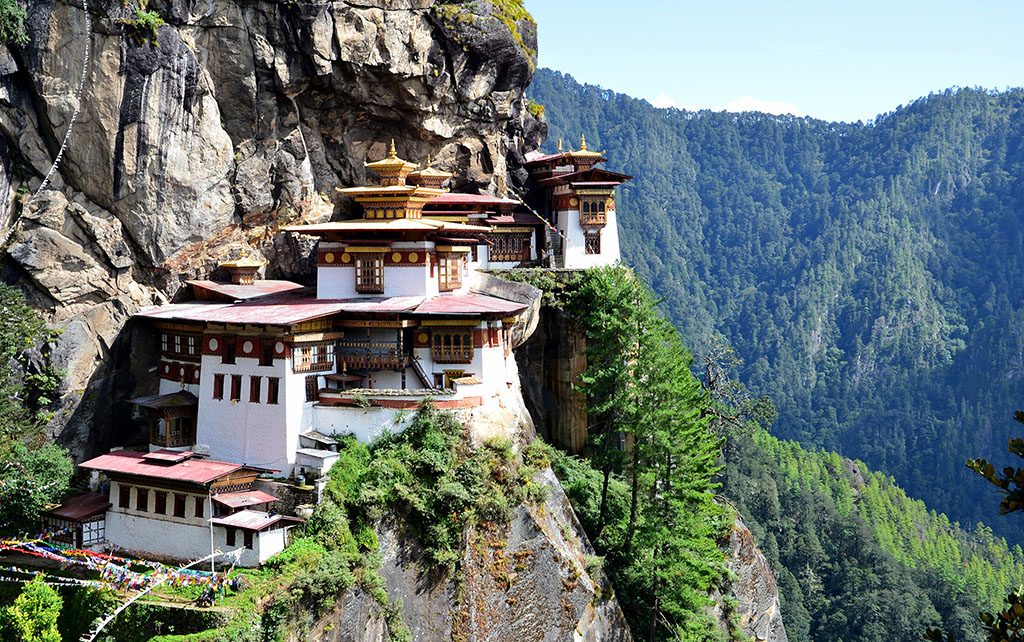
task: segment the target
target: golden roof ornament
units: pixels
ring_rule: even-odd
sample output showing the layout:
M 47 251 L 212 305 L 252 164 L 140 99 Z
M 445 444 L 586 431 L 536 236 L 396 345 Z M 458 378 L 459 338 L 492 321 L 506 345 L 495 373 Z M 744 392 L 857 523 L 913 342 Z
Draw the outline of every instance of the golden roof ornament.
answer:
M 580 150 L 582 151 L 586 151 L 588 150 L 587 141 L 586 143 L 585 133 L 581 133 L 581 145 Z
M 557 142 L 557 151 L 562 153 L 563 149 L 563 142 L 562 138 L 559 138 Z
M 418 167 L 416 164 L 408 162 L 398 157 L 394 139 L 391 139 L 387 158 L 369 163 L 365 163 L 365 167 L 371 170 L 381 179 L 381 185 L 386 186 L 403 185 L 407 175 Z

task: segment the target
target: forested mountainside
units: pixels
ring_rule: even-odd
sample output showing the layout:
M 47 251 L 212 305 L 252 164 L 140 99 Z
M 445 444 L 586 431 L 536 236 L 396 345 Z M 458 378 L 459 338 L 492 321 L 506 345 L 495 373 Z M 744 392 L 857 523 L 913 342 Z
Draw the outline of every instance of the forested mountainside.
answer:
M 618 198 L 624 257 L 666 299 L 666 308 L 698 354 L 720 332 L 744 359 L 739 377 L 757 393 L 770 396 L 780 411 L 775 434 L 837 451 L 894 476 L 909 493 L 966 525 L 984 519 L 998 532 L 1019 542 L 1019 520 L 998 518 L 986 485 L 963 465 L 968 456 L 990 456 L 1004 449 L 1024 373 L 1024 245 L 1024 148 L 1024 91 L 951 90 L 919 100 L 865 124 L 843 124 L 786 116 L 668 110 L 543 69 L 536 74 L 529 95 L 544 106 L 552 148 L 560 137 L 573 145 L 584 131 L 592 148 L 608 149 L 608 167 L 635 175 Z
M 789 639 L 798 642 L 817 640 L 916 642 L 927 627 L 936 625 L 968 642 L 985 640 L 977 618 L 980 610 L 1001 607 L 1007 591 L 1024 581 L 1024 553 L 984 527 L 969 534 L 906 494 L 886 475 L 869 471 L 864 464 L 822 451 L 807 451 L 795 442 L 779 440 L 762 430 L 729 435 L 723 489 L 739 510 L 773 566 L 782 599 L 782 613 Z M 996 499 L 990 496 L 988 505 L 995 506 Z

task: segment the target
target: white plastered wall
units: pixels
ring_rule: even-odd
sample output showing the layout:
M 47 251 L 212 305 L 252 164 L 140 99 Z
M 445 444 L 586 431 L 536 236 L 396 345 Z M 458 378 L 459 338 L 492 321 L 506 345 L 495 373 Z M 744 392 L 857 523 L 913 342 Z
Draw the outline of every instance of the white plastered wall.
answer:
M 279 469 L 282 475 L 288 475 L 297 445 L 304 395 L 304 379 L 292 374 L 290 360 L 275 359 L 272 366 L 260 366 L 257 358 L 237 357 L 235 364 L 223 364 L 218 355 L 204 355 L 202 359 L 202 374 L 199 394 L 199 413 L 197 425 L 197 449 L 216 459 L 255 466 Z M 277 404 L 266 403 L 269 388 L 268 377 L 280 378 L 279 400 Z M 250 379 L 253 375 L 262 377 L 259 403 L 249 402 Z M 213 399 L 213 382 L 215 374 L 224 374 L 224 399 Z M 240 401 L 231 401 L 231 376 L 242 375 L 241 397 Z

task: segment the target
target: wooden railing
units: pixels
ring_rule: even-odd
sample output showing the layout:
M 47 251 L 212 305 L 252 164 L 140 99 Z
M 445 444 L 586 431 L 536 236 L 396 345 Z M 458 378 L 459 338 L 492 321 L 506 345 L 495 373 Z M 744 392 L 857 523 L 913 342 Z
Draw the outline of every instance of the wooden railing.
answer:
M 468 363 L 472 362 L 474 354 L 474 348 L 471 346 L 458 346 L 452 347 L 444 346 L 444 347 L 436 345 L 432 347 L 432 358 L 435 363 Z
M 398 342 L 390 341 L 340 341 L 338 345 L 337 360 L 348 368 L 353 369 L 373 369 L 396 368 L 407 365 L 408 360 Z
M 580 212 L 580 224 L 584 226 L 592 225 L 595 226 L 603 226 L 607 224 L 606 212 L 590 212 L 586 213 Z

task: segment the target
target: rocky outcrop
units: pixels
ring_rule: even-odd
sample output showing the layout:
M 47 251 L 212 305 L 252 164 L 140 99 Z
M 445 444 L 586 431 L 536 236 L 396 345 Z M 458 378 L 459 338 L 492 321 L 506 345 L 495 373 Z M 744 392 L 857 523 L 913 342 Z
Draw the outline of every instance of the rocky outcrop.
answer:
M 555 475 L 549 469 L 539 473 L 539 479 L 550 489 L 546 500 L 538 505 L 515 507 L 508 527 L 479 528 L 470 533 L 462 560 L 462 578 L 437 578 L 424 573 L 419 561 L 423 557 L 416 543 L 401 535 L 399 524 L 386 522 L 378 531 L 383 564 L 381 570 L 391 601 L 401 600 L 403 621 L 412 629 L 412 639 L 426 642 L 458 639 L 503 642 L 561 641 L 628 642 L 632 639 L 620 608 L 592 560 L 594 553 Z M 290 640 L 326 642 L 384 642 L 387 628 L 372 597 L 358 590 L 340 601 L 331 613 L 307 627 L 295 626 Z
M 108 381 L 132 373 L 128 345 L 123 365 L 104 372 L 124 322 L 141 306 L 174 297 L 182 279 L 209 273 L 218 260 L 250 253 L 270 257 L 273 276 L 308 280 L 311 247 L 278 232 L 288 222 L 346 217 L 353 206 L 334 190 L 364 181 L 366 158 L 383 156 L 388 139 L 394 138 L 401 154 L 415 161 L 434 156 L 437 164 L 455 172 L 459 189 L 500 193 L 524 183 L 523 154 L 541 141 L 544 128 L 527 113 L 523 92 L 533 70 L 536 41 L 532 23 L 520 20 L 514 35 L 497 9 L 485 1 L 438 5 L 428 0 L 375 0 L 285 3 L 274 0 L 151 0 L 147 5 L 167 22 L 153 35 L 134 29 L 135 2 L 96 0 L 88 3 L 94 32 L 88 37 L 82 0 L 43 0 L 29 3 L 29 46 L 0 53 L 0 238 L 9 238 L 5 260 L 8 278 L 26 284 L 32 299 L 63 332 L 55 354 L 67 373 L 62 406 L 53 430 L 80 458 L 108 444 L 112 428 L 79 400 L 133 387 L 132 381 Z M 35 190 L 57 152 L 76 108 L 80 109 L 73 134 L 49 189 L 23 208 L 25 192 Z M 87 59 L 87 89 L 79 102 L 75 89 Z
M 539 313 L 536 329 L 525 343 L 517 349 L 517 359 L 520 370 L 520 380 L 526 405 L 534 421 L 537 432 L 546 441 L 573 454 L 582 452 L 586 440 L 588 415 L 585 395 L 578 389 L 579 377 L 586 368 L 586 338 L 578 320 L 571 312 L 556 306 L 543 306 Z
M 727 551 L 727 563 L 732 579 L 727 596 L 715 596 L 717 605 L 714 610 L 724 630 L 729 631 L 730 621 L 754 642 L 787 642 L 788 638 L 782 619 L 779 591 L 771 565 L 758 548 L 753 535 L 738 515 L 729 535 Z

